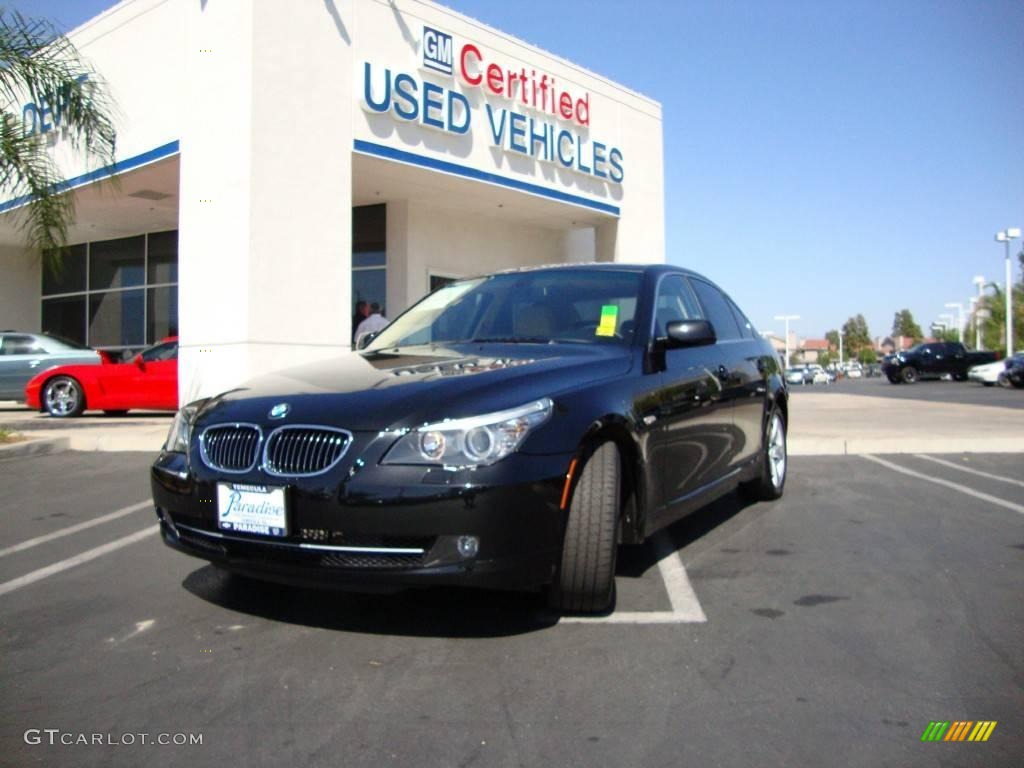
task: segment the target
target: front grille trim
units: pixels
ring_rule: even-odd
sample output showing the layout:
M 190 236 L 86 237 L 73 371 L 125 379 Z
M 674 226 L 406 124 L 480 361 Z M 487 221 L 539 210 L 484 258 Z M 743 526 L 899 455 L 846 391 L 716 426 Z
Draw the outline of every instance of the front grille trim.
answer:
M 232 474 L 245 474 L 254 470 L 259 462 L 263 452 L 264 436 L 262 428 L 257 424 L 241 422 L 228 422 L 209 425 L 202 430 L 199 437 L 199 445 L 200 455 L 204 463 L 214 470 Z M 252 453 L 252 461 L 246 467 L 239 469 L 228 468 L 214 461 L 209 455 L 207 443 L 209 433 L 221 429 L 234 429 L 240 431 L 250 429 L 256 431 L 257 441 Z
M 288 424 L 277 427 L 268 434 L 262 445 L 262 469 L 266 474 L 276 477 L 308 477 L 320 475 L 328 472 L 341 462 L 354 441 L 354 435 L 349 431 L 341 428 L 319 424 Z M 345 443 L 338 454 L 321 468 L 310 471 L 293 472 L 280 470 L 271 458 L 271 454 L 276 438 L 287 432 L 304 432 L 333 433 L 344 437 Z M 291 446 L 284 461 L 290 464 L 297 462 L 304 463 L 319 461 L 329 456 L 326 443 L 318 443 L 314 437 L 302 443 Z

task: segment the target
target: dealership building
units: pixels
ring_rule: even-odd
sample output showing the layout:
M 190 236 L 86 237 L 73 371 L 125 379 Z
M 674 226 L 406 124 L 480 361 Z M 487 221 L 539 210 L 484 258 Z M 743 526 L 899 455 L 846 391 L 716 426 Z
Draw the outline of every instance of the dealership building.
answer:
M 179 385 L 181 401 L 233 387 L 253 375 L 349 350 L 355 301 L 378 301 L 392 318 L 427 292 L 454 278 L 518 266 L 589 261 L 664 262 L 663 122 L 659 103 L 544 51 L 437 4 L 420 0 L 125 0 L 69 35 L 108 88 L 118 132 L 116 165 L 100 168 L 73 154 L 61 123 L 60 104 L 43 97 L 20 106 L 25 131 L 43 133 L 74 197 L 76 214 L 61 272 L 52 275 L 23 244 L 24 199 L 0 199 L 0 328 L 51 332 L 100 348 L 138 348 L 175 332 L 180 338 Z

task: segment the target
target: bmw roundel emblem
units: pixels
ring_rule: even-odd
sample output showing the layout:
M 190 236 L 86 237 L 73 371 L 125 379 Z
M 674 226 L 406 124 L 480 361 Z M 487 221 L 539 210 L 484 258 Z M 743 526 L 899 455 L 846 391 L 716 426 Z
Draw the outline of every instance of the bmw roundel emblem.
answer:
M 273 406 L 269 412 L 269 419 L 281 419 L 285 417 L 290 410 L 290 405 L 286 403 L 280 403 Z

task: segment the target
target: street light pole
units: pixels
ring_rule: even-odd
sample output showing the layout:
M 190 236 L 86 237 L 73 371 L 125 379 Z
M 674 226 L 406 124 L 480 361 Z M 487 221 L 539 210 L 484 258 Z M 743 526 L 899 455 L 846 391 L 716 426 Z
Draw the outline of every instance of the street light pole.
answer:
M 956 308 L 958 311 L 958 322 L 959 340 L 962 345 L 963 341 L 963 307 L 962 303 L 957 303 L 951 302 L 944 305 L 947 308 Z
M 996 234 L 996 240 L 1005 244 L 1005 274 L 1006 328 L 1006 357 L 1013 356 L 1013 338 L 1012 295 L 1012 273 L 1010 257 L 1010 243 L 1021 236 L 1021 229 L 1017 227 L 1012 227 Z
M 985 282 L 985 278 L 979 275 L 974 277 L 973 281 L 977 288 L 977 297 L 972 300 L 974 304 L 974 319 L 976 334 L 975 350 L 979 351 L 982 349 L 981 340 L 981 333 L 978 313 L 980 308 Z
M 790 366 L 790 351 L 789 322 L 792 320 L 796 320 L 800 319 L 800 315 L 785 315 L 783 316 L 775 316 L 773 319 L 785 321 L 785 366 L 788 370 Z

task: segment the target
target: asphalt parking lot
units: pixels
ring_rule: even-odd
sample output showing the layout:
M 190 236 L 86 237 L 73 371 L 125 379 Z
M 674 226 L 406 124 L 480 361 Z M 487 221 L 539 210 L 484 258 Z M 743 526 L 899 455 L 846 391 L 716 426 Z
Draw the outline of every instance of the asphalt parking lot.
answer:
M 149 507 L 146 453 L 69 453 L 0 461 L 0 531 L 0 764 L 7 765 L 529 765 L 900 765 L 1019 765 L 1024 749 L 1024 487 L 1020 455 L 794 457 L 783 501 L 746 506 L 730 495 L 641 548 L 624 549 L 618 566 L 618 609 L 607 619 L 580 622 L 550 615 L 535 595 L 439 590 L 378 596 L 286 589 L 233 579 L 161 545 Z M 921 743 L 922 732 L 933 720 L 997 721 L 986 743 Z M 202 745 L 143 745 L 138 734 L 201 735 Z M 60 744 L 96 733 L 116 744 Z M 40 743 L 26 743 L 28 730 L 38 729 Z M 45 729 L 59 729 L 51 746 Z

